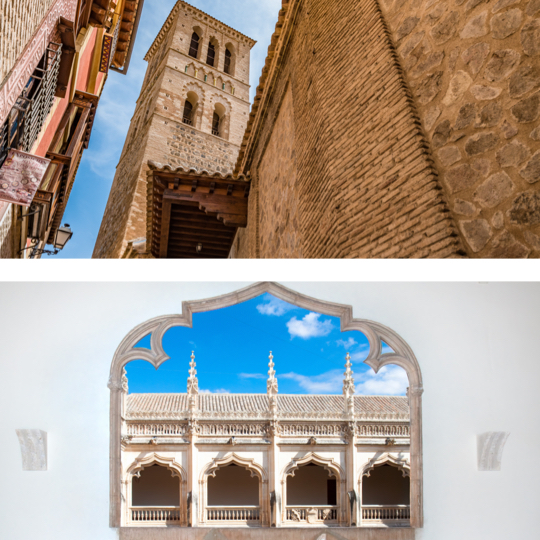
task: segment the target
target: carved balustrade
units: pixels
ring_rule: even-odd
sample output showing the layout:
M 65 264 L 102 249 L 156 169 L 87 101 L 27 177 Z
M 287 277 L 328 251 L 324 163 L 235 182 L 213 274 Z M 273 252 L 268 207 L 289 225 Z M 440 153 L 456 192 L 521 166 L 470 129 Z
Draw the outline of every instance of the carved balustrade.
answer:
M 286 521 L 308 524 L 324 524 L 332 522 L 337 522 L 338 518 L 338 506 L 325 505 L 315 506 L 305 506 L 295 505 L 286 507 Z
M 406 505 L 362 505 L 362 522 L 376 522 L 397 521 L 406 521 L 410 520 L 410 506 Z
M 132 523 L 145 523 L 160 524 L 158 523 L 166 524 L 170 523 L 179 525 L 183 522 L 181 508 L 179 507 L 132 507 L 130 511 L 130 519 Z
M 225 522 L 246 523 L 253 524 L 261 521 L 261 512 L 259 506 L 247 506 L 239 507 L 235 506 L 225 507 L 219 506 L 221 507 L 206 507 L 206 521 L 214 523 L 217 522 Z

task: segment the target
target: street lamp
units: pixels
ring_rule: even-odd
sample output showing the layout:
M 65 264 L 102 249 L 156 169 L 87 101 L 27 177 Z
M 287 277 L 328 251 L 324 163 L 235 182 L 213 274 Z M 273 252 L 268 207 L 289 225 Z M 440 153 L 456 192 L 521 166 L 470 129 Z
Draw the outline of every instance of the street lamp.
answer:
M 70 228 L 69 224 L 64 224 L 64 226 L 58 229 L 56 235 L 53 245 L 56 250 L 62 250 L 74 234 Z
M 34 258 L 39 255 L 45 254 L 50 255 L 54 255 L 58 254 L 60 250 L 62 250 L 74 234 L 70 228 L 69 224 L 64 224 L 64 226 L 59 228 L 57 231 L 54 242 L 53 241 L 54 250 L 50 250 L 42 249 L 37 248 L 38 243 L 27 247 L 22 249 L 19 253 L 21 253 L 31 248 L 31 253 L 30 258 Z

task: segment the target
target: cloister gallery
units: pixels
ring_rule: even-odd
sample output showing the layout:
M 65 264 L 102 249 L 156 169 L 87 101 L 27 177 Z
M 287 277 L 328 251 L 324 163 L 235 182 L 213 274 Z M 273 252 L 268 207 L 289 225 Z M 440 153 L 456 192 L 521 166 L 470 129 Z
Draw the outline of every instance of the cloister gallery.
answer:
M 395 396 L 356 396 L 350 358 L 348 354 L 343 384 L 343 395 L 279 395 L 272 353 L 270 357 L 266 394 L 199 394 L 194 357 L 192 353 L 186 394 L 128 394 L 128 380 L 124 374 L 122 383 L 122 525 L 127 526 L 322 526 L 410 526 L 409 496 L 409 423 L 408 398 Z

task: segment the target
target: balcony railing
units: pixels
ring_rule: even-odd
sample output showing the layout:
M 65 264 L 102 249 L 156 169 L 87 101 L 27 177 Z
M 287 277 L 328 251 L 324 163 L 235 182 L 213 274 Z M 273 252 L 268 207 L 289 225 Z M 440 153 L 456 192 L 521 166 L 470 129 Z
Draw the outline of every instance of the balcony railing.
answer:
M 295 506 L 286 506 L 286 520 L 290 522 L 294 522 L 312 524 L 321 524 L 332 522 L 337 522 L 338 518 L 338 507 L 329 505 L 313 506 Z
M 132 507 L 130 511 L 130 517 L 132 523 L 171 523 L 180 524 L 182 520 L 181 511 L 180 507 Z
M 260 506 L 248 506 L 236 507 L 238 506 L 224 507 L 206 507 L 206 518 L 207 522 L 236 522 L 240 523 L 242 522 L 253 523 L 260 522 Z
M 406 505 L 362 505 L 362 522 L 397 522 L 401 521 L 405 522 L 410 520 L 410 506 Z

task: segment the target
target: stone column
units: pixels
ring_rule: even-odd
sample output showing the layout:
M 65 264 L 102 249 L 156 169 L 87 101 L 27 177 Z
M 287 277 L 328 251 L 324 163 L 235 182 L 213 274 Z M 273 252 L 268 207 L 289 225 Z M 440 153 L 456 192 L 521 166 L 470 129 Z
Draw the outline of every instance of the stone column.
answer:
M 189 510 L 188 515 L 188 526 L 197 527 L 199 522 L 200 513 L 200 508 L 199 504 L 200 498 L 198 478 L 198 451 L 197 447 L 198 433 L 198 423 L 197 419 L 198 403 L 198 380 L 196 376 L 195 361 L 194 351 L 192 351 L 189 374 L 187 382 L 188 405 L 189 413 L 188 423 L 189 437 L 190 441 L 188 451 L 188 477 L 187 481 L 188 499 Z
M 420 385 L 408 388 L 410 415 L 410 461 L 411 465 L 410 482 L 410 495 L 411 527 L 420 529 L 423 525 L 423 499 L 422 495 L 423 473 L 422 424 L 422 397 L 423 389 Z
M 267 385 L 267 393 L 269 401 L 269 410 L 271 418 L 269 428 L 271 443 L 268 454 L 268 494 L 269 500 L 264 502 L 267 504 L 269 513 L 269 525 L 279 527 L 281 523 L 281 517 L 280 513 L 281 507 L 281 493 L 278 466 L 279 461 L 278 457 L 279 447 L 278 449 L 279 433 L 278 408 L 277 398 L 278 388 L 278 382 L 275 377 L 275 373 L 272 352 L 270 352 L 269 359 L 269 367 Z M 271 502 L 273 499 L 273 513 Z

